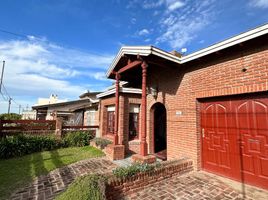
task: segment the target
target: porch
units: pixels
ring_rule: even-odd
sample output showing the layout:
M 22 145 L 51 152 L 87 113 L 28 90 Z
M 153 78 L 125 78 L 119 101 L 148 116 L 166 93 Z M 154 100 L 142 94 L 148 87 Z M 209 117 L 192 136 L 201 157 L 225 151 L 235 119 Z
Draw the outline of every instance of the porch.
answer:
M 164 69 L 168 67 L 168 69 L 177 67 L 173 61 L 154 55 L 142 56 L 138 53 L 121 55 L 121 51 L 115 59 L 119 59 L 112 64 L 112 69 L 107 73 L 108 78 L 115 79 L 115 85 L 109 90 L 98 95 L 100 99 L 100 105 L 101 137 L 111 140 L 113 144 L 108 146 L 106 152 L 114 160 L 124 159 L 126 155 L 132 154 L 132 160 L 135 161 L 150 163 L 155 161 L 157 157 L 163 160 L 167 160 L 167 110 L 164 101 L 159 101 L 158 94 L 159 94 L 157 81 L 154 76 L 153 72 L 159 68 Z M 174 55 L 167 53 L 168 56 L 177 59 L 179 55 Z

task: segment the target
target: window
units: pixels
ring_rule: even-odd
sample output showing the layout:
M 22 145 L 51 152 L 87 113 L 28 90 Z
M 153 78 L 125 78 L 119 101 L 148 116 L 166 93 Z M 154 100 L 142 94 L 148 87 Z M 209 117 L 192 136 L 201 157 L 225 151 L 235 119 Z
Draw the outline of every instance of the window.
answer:
M 114 134 L 115 117 L 115 106 L 108 106 L 107 109 L 107 134 Z
M 94 110 L 88 110 L 90 111 L 86 111 L 85 115 L 86 115 L 85 121 L 85 125 L 87 126 L 91 126 L 95 125 L 95 115 L 96 111 Z
M 139 125 L 138 127 L 139 123 L 138 124 L 139 120 L 139 113 L 129 113 L 129 140 L 134 140 L 132 139 L 138 138 L 138 133 Z
M 108 111 L 108 114 L 107 121 L 108 119 L 107 123 L 108 121 L 107 125 L 108 123 L 107 129 L 107 133 L 109 134 L 113 134 L 114 132 L 115 117 L 115 112 L 113 111 Z
M 130 105 L 130 107 L 129 112 L 130 110 L 129 117 L 129 140 L 137 139 L 138 138 L 139 126 L 139 105 Z

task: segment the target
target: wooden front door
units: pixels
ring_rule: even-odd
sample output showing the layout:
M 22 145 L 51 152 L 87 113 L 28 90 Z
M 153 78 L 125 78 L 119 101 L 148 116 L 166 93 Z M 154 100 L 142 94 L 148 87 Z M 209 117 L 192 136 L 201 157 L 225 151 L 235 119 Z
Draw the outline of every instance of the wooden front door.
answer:
M 201 103 L 201 120 L 202 142 L 202 164 L 204 169 L 222 175 L 247 183 L 262 187 L 268 189 L 268 97 L 242 97 L 238 98 L 232 98 L 213 101 L 211 100 Z

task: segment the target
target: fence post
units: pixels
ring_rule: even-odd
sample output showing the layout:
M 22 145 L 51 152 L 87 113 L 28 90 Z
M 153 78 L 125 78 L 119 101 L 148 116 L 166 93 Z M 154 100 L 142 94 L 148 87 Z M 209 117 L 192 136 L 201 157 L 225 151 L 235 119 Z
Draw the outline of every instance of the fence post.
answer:
M 62 136 L 62 133 L 63 119 L 61 118 L 56 118 L 56 126 L 55 135 L 59 138 L 63 137 Z
M 3 136 L 2 132 L 3 126 L 1 118 L 0 121 L 0 138 L 4 137 Z

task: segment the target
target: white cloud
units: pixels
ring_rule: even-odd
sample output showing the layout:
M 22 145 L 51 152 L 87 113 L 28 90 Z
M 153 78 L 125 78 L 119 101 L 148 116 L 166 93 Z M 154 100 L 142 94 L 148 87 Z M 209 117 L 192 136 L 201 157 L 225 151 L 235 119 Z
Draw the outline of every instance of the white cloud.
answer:
M 182 7 L 186 4 L 181 1 L 167 1 L 168 10 L 173 11 Z
M 153 9 L 158 8 L 162 6 L 167 8 L 170 11 L 174 11 L 184 6 L 185 5 L 184 1 L 180 0 L 145 0 L 141 3 L 135 0 L 130 3 L 132 8 L 133 6 L 133 4 L 142 4 L 142 8 L 147 9 Z
M 150 9 L 160 7 L 158 6 L 164 5 L 162 4 L 166 1 L 162 0 L 146 0 L 142 3 L 142 7 L 145 9 Z
M 268 0 L 250 0 L 250 1 L 249 5 L 253 7 L 264 8 L 268 8 Z
M 196 1 L 190 5 L 186 5 L 182 8 L 181 12 L 173 12 L 171 13 L 168 11 L 163 15 L 159 23 L 161 28 L 160 35 L 156 40 L 156 44 L 165 42 L 169 44 L 173 48 L 180 48 L 186 45 L 195 38 L 197 33 L 205 28 L 209 24 L 210 24 L 214 14 L 213 7 L 213 2 L 216 0 L 205 0 L 203 1 Z
M 148 43 L 149 42 L 152 40 L 149 38 L 145 39 L 144 41 Z
M 23 102 L 28 101 L 29 105 L 37 100 L 38 97 L 48 97 L 51 93 L 58 94 L 60 98 L 77 99 L 80 94 L 86 89 L 95 90 L 94 88 L 87 88 L 84 81 L 79 81 L 82 79 L 93 82 L 100 82 L 107 85 L 109 83 L 100 72 L 93 74 L 97 71 L 105 71 L 111 62 L 114 56 L 90 53 L 71 48 L 62 47 L 44 40 L 36 40 L 33 35 L 30 40 L 0 41 L 0 59 L 6 61 L 4 76 L 4 84 L 11 96 L 15 96 L 18 103 Z M 5 110 L 6 106 L 6 103 L 0 102 L 0 107 Z M 90 73 L 90 79 L 87 78 Z
M 142 36 L 150 34 L 149 30 L 147 29 L 143 29 L 139 31 L 138 34 L 140 36 Z
M 113 81 L 111 79 L 107 79 L 105 72 L 96 72 L 94 73 L 90 73 L 89 76 L 94 78 L 94 79 L 102 81 L 104 80 L 108 81 L 106 80 Z
M 136 24 L 137 21 L 136 18 L 131 18 L 131 22 L 132 24 Z

